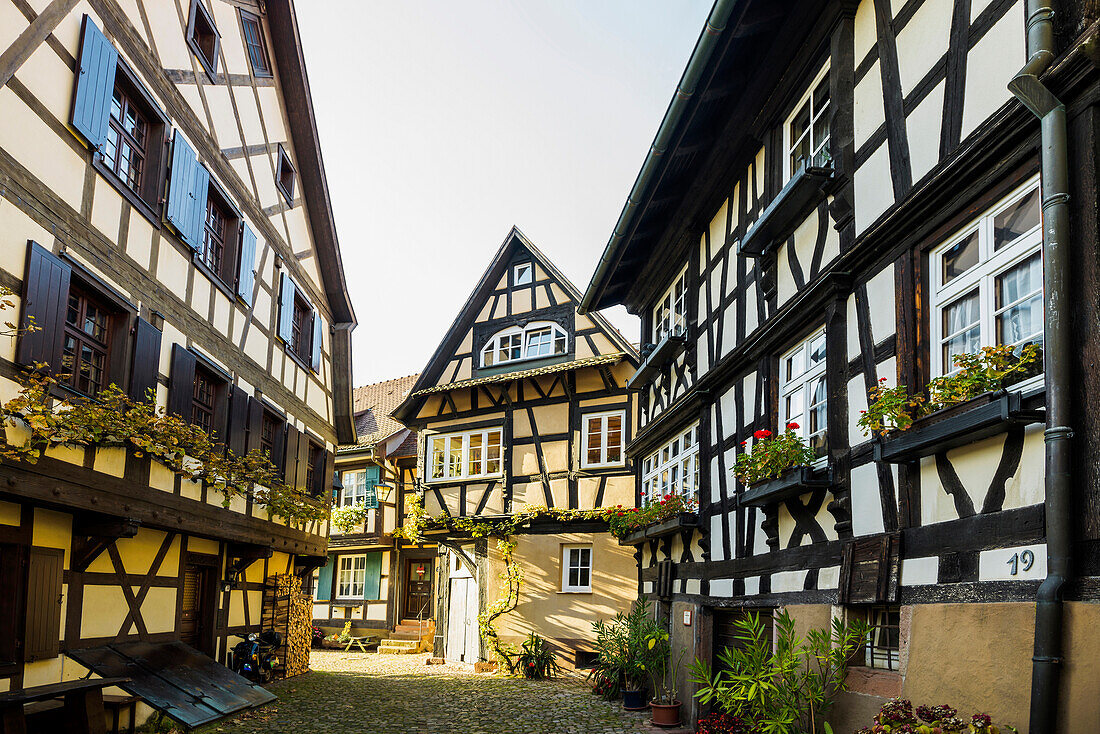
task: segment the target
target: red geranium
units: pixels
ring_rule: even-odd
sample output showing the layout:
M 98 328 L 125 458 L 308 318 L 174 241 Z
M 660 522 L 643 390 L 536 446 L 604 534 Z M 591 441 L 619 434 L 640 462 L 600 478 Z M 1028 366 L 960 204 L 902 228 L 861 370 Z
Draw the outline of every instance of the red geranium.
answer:
M 758 440 L 769 438 L 773 435 L 771 431 L 766 429 L 762 429 L 754 432 L 753 437 Z
M 800 428 L 799 424 L 798 424 L 794 422 L 790 422 L 785 426 L 789 430 L 797 430 Z

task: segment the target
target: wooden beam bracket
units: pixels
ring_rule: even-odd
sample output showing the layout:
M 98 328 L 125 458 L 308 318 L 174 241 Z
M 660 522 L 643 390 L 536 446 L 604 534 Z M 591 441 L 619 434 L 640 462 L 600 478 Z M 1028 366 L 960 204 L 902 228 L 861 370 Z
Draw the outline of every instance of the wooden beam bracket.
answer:
M 77 515 L 73 530 L 73 540 L 70 564 L 70 571 L 83 572 L 112 544 L 119 539 L 135 537 L 141 523 L 132 519 L 90 514 Z

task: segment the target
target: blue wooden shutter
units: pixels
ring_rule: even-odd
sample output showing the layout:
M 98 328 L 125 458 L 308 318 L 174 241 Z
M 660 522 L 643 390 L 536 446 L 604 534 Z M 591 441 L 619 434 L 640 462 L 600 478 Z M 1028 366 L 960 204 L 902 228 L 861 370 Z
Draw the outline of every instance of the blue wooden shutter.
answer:
M 376 600 L 380 598 L 380 586 L 382 559 L 383 553 L 379 552 L 365 554 L 365 571 L 364 600 Z
M 172 163 L 165 219 L 192 249 L 198 249 L 201 243 L 201 239 L 209 181 L 209 172 L 199 164 L 195 153 L 177 129 L 174 134 L 172 146 Z
M 113 93 L 118 57 L 117 51 L 89 17 L 85 14 L 83 18 L 79 59 L 71 119 L 72 127 L 83 136 L 93 149 L 99 149 L 106 140 L 110 107 Z
M 257 242 L 257 236 L 245 222 L 241 232 L 241 253 L 237 287 L 237 294 L 247 305 L 251 306 L 255 281 L 255 269 Z
M 292 337 L 292 325 L 294 309 L 295 287 L 287 272 L 283 272 L 281 278 L 280 301 L 278 335 L 286 344 L 290 344 Z
M 364 502 L 366 507 L 372 509 L 377 509 L 379 504 L 376 486 L 380 481 L 380 467 L 374 465 L 366 466 L 364 483 L 366 488 L 365 498 Z
M 312 318 L 313 322 L 313 333 L 311 345 L 311 367 L 314 372 L 319 373 L 321 368 L 322 325 L 322 321 L 318 312 L 314 309 Z
M 331 592 L 333 572 L 334 568 L 335 556 L 329 555 L 325 566 L 320 568 L 317 583 L 315 598 L 320 601 L 328 601 L 331 597 Z

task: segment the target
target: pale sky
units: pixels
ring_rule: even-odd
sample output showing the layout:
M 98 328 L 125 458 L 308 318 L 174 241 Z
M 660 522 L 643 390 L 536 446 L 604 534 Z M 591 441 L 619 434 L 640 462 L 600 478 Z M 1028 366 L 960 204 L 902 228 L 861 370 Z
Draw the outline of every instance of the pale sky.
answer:
M 360 385 L 416 373 L 424 367 L 512 225 L 516 225 L 584 292 L 709 12 L 709 0 L 309 0 L 296 5 L 346 275 L 359 324 L 354 334 L 354 385 Z M 632 342 L 638 339 L 638 323 L 621 308 L 605 312 Z

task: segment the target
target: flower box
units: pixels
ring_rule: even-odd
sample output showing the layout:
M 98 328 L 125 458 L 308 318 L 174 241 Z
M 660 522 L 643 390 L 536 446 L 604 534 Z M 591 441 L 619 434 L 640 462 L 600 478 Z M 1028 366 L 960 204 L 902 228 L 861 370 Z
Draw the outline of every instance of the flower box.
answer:
M 758 257 L 767 253 L 793 229 L 826 195 L 827 186 L 835 179 L 833 169 L 828 167 L 802 166 L 791 178 L 746 233 L 739 246 L 738 254 L 749 257 Z
M 650 526 L 637 529 L 619 540 L 620 545 L 637 545 L 648 539 L 652 539 L 674 534 L 683 529 L 694 528 L 698 526 L 698 517 L 696 513 L 682 512 Z
M 765 506 L 818 489 L 832 487 L 833 481 L 831 467 L 817 472 L 810 466 L 798 466 L 777 478 L 750 485 L 740 497 L 740 505 L 745 506 Z
M 1003 391 L 987 392 L 971 400 L 945 409 L 914 422 L 907 431 L 893 431 L 889 436 L 879 439 L 874 446 L 874 460 L 890 463 L 901 463 L 932 455 L 996 435 L 1015 425 L 1026 425 L 1044 420 L 1045 410 L 1024 410 L 1020 393 Z

